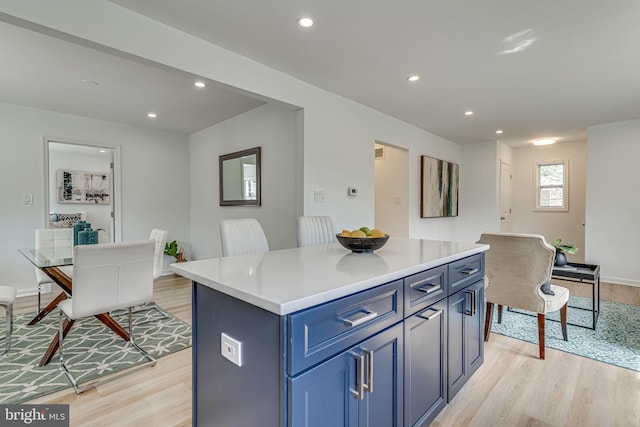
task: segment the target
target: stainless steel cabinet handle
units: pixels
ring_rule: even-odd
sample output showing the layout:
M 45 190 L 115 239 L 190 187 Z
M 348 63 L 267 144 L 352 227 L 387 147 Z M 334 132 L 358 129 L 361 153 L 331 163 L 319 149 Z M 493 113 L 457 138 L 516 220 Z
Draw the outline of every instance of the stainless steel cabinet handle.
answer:
M 469 275 L 476 273 L 480 270 L 476 268 L 466 268 L 461 271 L 462 274 Z
M 368 379 L 365 387 L 368 392 L 371 393 L 373 392 L 374 362 L 374 354 L 372 350 L 363 350 L 368 360 L 367 366 L 368 364 L 367 375 Z
M 475 316 L 476 312 L 476 292 L 475 290 L 471 290 L 469 291 L 465 291 L 466 294 L 470 296 L 471 303 L 470 304 L 470 308 L 468 309 L 467 310 L 465 306 L 464 314 L 468 315 L 472 317 Z M 465 297 L 465 305 L 467 301 Z
M 476 315 L 477 305 L 477 292 L 478 291 L 474 290 L 472 292 L 472 316 L 474 316 Z
M 350 390 L 353 396 L 360 400 L 364 400 L 365 385 L 364 378 L 365 374 L 364 370 L 365 366 L 365 355 L 361 354 L 352 353 L 352 354 L 356 360 L 356 388 Z
M 443 313 L 443 310 L 437 310 L 433 308 L 428 308 L 430 309 L 425 310 L 425 312 L 422 312 L 417 315 L 419 317 L 428 320 L 432 320 Z M 429 315 L 428 316 L 424 314 L 427 310 L 433 311 L 433 313 Z
M 440 284 L 433 284 L 429 283 L 418 287 L 411 286 L 418 291 L 423 292 L 427 294 L 429 294 L 436 291 L 441 289 L 441 288 Z
M 353 327 L 358 326 L 371 320 L 377 317 L 379 313 L 369 310 L 361 310 L 366 314 L 363 316 L 359 317 L 355 319 L 342 318 L 344 324 L 350 327 Z

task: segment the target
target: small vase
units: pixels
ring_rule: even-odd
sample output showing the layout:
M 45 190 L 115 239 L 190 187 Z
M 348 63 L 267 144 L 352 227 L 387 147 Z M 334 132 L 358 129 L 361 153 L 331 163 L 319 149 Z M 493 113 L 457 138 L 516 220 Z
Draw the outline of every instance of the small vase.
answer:
M 89 228 L 83 230 L 78 233 L 78 244 L 80 245 L 93 244 L 97 244 L 98 242 L 98 232 Z
M 84 230 L 86 225 L 86 221 L 77 221 L 73 226 L 73 244 L 74 246 L 78 245 L 78 233 L 83 230 Z
M 568 263 L 567 262 L 566 255 L 562 252 L 556 252 L 554 265 L 559 267 L 564 266 Z

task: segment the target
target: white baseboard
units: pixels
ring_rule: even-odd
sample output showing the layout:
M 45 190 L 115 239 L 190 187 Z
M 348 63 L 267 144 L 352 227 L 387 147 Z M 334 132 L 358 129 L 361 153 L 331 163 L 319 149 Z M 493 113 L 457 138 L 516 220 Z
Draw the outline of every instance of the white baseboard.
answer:
M 639 280 L 635 280 L 613 277 L 609 277 L 601 276 L 599 281 L 612 284 L 625 285 L 627 286 L 640 287 L 640 282 Z
M 38 291 L 38 287 L 32 287 L 34 288 L 18 289 L 17 292 L 16 296 L 19 297 L 30 296 L 37 295 Z M 47 284 L 43 284 L 41 287 L 41 294 L 46 294 L 51 292 L 51 285 L 52 284 L 48 283 Z

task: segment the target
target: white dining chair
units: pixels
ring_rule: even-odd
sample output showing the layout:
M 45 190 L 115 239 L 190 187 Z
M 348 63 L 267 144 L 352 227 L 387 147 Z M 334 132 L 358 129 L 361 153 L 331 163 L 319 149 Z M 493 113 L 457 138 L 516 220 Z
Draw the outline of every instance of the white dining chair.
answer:
M 154 228 L 151 232 L 149 238 L 155 242 L 154 256 L 153 277 L 155 280 L 159 277 L 163 270 L 164 252 L 165 246 L 167 242 L 168 238 L 168 231 Z
M 335 228 L 331 216 L 300 216 L 298 219 L 298 247 L 333 243 L 337 242 Z
M 153 267 L 155 242 L 148 240 L 135 242 L 95 244 L 91 245 L 79 245 L 74 248 L 73 281 L 73 292 L 71 297 L 57 304 L 60 310 L 59 329 L 59 360 L 61 368 L 72 384 L 77 394 L 99 385 L 104 380 L 95 380 L 80 384 L 71 372 L 65 362 L 63 347 L 65 336 L 65 329 L 69 331 L 74 322 L 78 319 L 98 315 L 120 309 L 128 309 L 129 344 L 148 361 L 136 367 L 153 366 L 157 362 L 147 352 L 136 344 L 134 340 L 132 320 L 132 307 L 150 302 L 153 296 Z M 65 328 L 65 319 L 72 324 Z M 127 348 L 122 352 L 130 352 Z
M 4 350 L 0 354 L 0 358 L 7 354 L 9 352 L 11 345 L 11 336 L 13 329 L 13 306 L 16 296 L 16 288 L 9 286 L 0 286 L 0 307 L 4 307 L 5 311 L 5 338 L 4 336 L 5 343 Z
M 54 228 L 50 229 L 35 229 L 35 250 L 59 249 L 70 248 L 73 246 L 73 230 L 70 228 Z M 35 267 L 35 271 L 37 286 L 37 313 L 41 312 L 41 296 L 42 288 L 47 284 L 54 284 L 55 282 L 44 273 L 39 268 Z M 63 272 L 71 277 L 71 267 L 59 267 Z
M 257 220 L 253 218 L 244 218 L 240 219 L 228 219 L 220 221 L 221 244 L 223 257 L 247 254 L 269 252 L 269 247 L 268 242 L 261 226 Z

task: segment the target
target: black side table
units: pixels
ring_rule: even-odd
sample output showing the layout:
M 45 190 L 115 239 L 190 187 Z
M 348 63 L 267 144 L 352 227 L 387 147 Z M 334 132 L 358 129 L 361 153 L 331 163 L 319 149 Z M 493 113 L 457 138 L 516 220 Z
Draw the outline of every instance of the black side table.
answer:
M 571 324 L 575 326 L 579 326 L 595 330 L 598 317 L 600 310 L 600 266 L 587 264 L 575 263 L 568 263 L 563 267 L 553 266 L 552 278 L 563 280 L 588 284 L 592 285 L 592 327 L 581 325 Z M 590 310 L 587 308 L 570 306 L 574 308 L 585 310 Z

